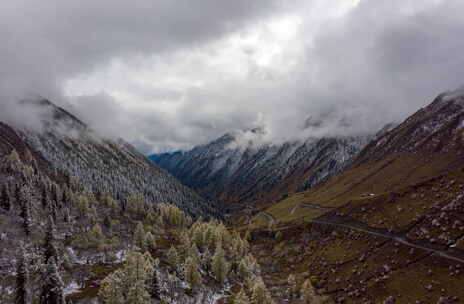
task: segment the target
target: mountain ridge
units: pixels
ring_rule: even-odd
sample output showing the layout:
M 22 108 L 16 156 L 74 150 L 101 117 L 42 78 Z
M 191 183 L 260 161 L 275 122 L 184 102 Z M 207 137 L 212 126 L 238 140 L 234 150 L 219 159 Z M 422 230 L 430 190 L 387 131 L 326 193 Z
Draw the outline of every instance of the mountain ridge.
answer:
M 186 185 L 194 189 L 207 198 L 222 201 L 236 209 L 248 204 L 253 206 L 274 201 L 290 192 L 300 191 L 314 186 L 338 172 L 348 165 L 351 159 L 370 139 L 370 135 L 335 137 L 290 141 L 278 144 L 255 143 L 252 139 L 244 142 L 231 133 L 227 133 L 222 136 L 206 144 L 195 147 L 188 151 L 178 151 L 149 156 L 153 161 L 172 174 Z
M 264 256 L 273 255 L 278 260 L 270 263 L 263 258 L 262 263 L 273 264 L 264 271 L 273 274 L 273 280 L 282 279 L 291 272 L 303 277 L 310 273 L 337 303 L 459 303 L 464 297 L 463 290 L 458 287 L 464 283 L 464 277 L 461 272 L 464 259 L 464 154 L 464 106 L 461 95 L 441 94 L 430 103 L 384 134 L 375 138 L 355 157 L 351 166 L 325 182 L 309 190 L 291 195 L 250 218 L 244 226 L 255 231 L 255 250 Z M 283 248 L 281 256 L 274 248 Z

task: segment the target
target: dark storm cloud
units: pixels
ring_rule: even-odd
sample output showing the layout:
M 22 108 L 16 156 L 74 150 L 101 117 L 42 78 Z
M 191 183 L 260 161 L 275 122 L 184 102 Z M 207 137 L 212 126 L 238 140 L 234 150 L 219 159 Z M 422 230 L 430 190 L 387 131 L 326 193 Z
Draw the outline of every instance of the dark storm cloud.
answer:
M 344 15 L 315 24 L 315 15 L 328 15 L 348 0 L 328 2 L 324 0 L 300 1 L 215 1 L 141 1 L 33 1 L 19 0 L 0 3 L 0 65 L 0 96 L 3 104 L 24 93 L 32 93 L 72 103 L 83 119 L 107 136 L 122 136 L 138 146 L 144 153 L 189 147 L 205 142 L 230 130 L 266 126 L 265 140 L 274 142 L 316 136 L 353 134 L 371 131 L 392 120 L 400 120 L 431 101 L 440 92 L 458 87 L 464 83 L 464 39 L 464 2 L 460 0 L 362 0 Z M 275 41 L 265 25 L 270 20 L 278 20 L 288 15 L 297 16 L 301 21 L 294 38 L 281 41 L 283 52 L 264 63 L 262 59 L 272 53 Z M 62 96 L 67 80 L 89 77 L 74 93 L 81 96 Z M 1 111 L 0 119 L 12 121 L 18 111 Z M 254 28 L 264 28 L 258 37 L 246 42 Z M 318 124 L 307 123 L 309 117 Z
M 0 36 L 2 41 L 0 47 L 0 89 L 3 101 L 25 93 L 35 93 L 52 98 L 59 99 L 63 81 L 82 73 L 88 73 L 106 64 L 115 58 L 164 52 L 184 47 L 194 47 L 241 27 L 256 18 L 262 17 L 271 11 L 275 1 L 216 1 L 212 0 L 194 1 L 168 1 L 164 0 L 142 1 L 104 0 L 64 1 L 14 0 L 0 3 Z
M 377 115 L 384 113 L 394 118 L 406 115 L 427 103 L 442 91 L 456 88 L 464 82 L 464 58 L 460 53 L 464 46 L 464 41 L 459 38 L 464 32 L 464 20 L 462 16 L 464 9 L 464 2 L 458 0 L 442 1 L 362 1 L 357 8 L 344 18 L 329 24 L 327 30 L 316 39 L 315 48 L 310 50 L 310 56 L 320 71 L 319 78 L 330 90 L 329 100 L 346 100 L 350 103 L 378 109 Z M 375 111 L 368 111 L 374 115 Z

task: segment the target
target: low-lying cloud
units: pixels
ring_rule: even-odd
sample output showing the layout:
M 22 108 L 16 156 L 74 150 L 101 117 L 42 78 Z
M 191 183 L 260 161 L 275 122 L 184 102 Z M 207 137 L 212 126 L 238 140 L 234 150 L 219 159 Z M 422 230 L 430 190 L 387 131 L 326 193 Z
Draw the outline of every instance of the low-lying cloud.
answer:
M 48 97 L 54 101 L 72 105 L 71 109 L 94 128 L 106 136 L 120 136 L 130 141 L 145 153 L 188 148 L 208 141 L 229 131 L 264 127 L 266 132 L 259 137 L 264 141 L 273 142 L 310 137 L 360 134 L 378 129 L 385 123 L 403 118 L 430 102 L 441 91 L 453 89 L 464 83 L 464 41 L 460 38 L 464 30 L 464 2 L 457 0 L 412 0 L 268 1 L 168 1 L 49 1 L 41 5 L 29 0 L 0 3 L 0 33 L 2 37 L 0 48 L 0 96 L 3 109 L 0 119 L 10 122 L 25 120 L 8 101 L 20 96 L 32 93 Z

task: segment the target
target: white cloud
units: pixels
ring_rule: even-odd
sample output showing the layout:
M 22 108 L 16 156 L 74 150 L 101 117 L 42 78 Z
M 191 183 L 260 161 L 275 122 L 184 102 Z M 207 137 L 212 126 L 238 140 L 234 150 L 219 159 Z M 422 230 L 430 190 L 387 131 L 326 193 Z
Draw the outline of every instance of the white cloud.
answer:
M 0 74 L 0 90 L 12 87 L 18 92 L 26 90 L 38 91 L 42 95 L 71 102 L 85 120 L 105 134 L 124 137 L 146 152 L 184 149 L 210 140 L 228 131 L 265 125 L 267 132 L 262 139 L 268 141 L 278 141 L 303 137 L 358 133 L 379 127 L 382 123 L 401 118 L 425 104 L 441 91 L 459 86 L 463 81 L 464 62 L 460 59 L 464 42 L 458 39 L 464 27 L 461 16 L 464 9 L 464 3 L 459 0 L 389 0 L 289 1 L 269 0 L 221 2 L 210 0 L 192 3 L 137 0 L 133 6 L 118 0 L 57 2 L 55 6 L 45 5 L 33 10 L 26 0 L 18 0 L 17 5 L 1 4 L 0 29 L 5 42 L 0 48 L 0 57 L 9 58 Z M 303 128 L 310 116 L 312 121 L 322 121 L 317 128 Z M 57 12 L 61 13 L 55 19 L 50 16 Z M 19 23 L 17 28 L 5 26 Z

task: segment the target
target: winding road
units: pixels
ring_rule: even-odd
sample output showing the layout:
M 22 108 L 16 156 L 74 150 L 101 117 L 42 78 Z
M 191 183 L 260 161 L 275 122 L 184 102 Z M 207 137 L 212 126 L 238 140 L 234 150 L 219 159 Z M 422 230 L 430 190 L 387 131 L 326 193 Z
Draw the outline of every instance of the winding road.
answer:
M 414 241 L 410 240 L 402 233 L 394 233 L 390 232 L 385 229 L 371 227 L 366 224 L 344 216 L 323 215 L 323 216 L 311 220 L 311 223 L 326 225 L 344 228 L 364 233 L 378 237 L 395 241 L 409 247 L 423 250 L 432 254 L 446 259 L 464 264 L 464 250 L 458 249 L 452 249 L 453 253 L 448 251 L 448 247 L 423 241 Z M 291 215 L 299 208 L 309 208 L 321 210 L 333 210 L 333 207 L 326 207 L 315 204 L 299 203 L 288 213 Z M 258 214 L 267 218 L 272 224 L 276 222 L 276 218 L 271 214 L 261 210 Z

